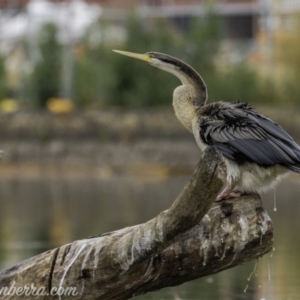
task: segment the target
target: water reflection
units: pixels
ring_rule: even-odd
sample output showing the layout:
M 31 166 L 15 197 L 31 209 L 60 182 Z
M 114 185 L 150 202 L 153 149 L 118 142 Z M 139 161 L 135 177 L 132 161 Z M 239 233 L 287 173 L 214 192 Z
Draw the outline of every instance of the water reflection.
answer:
M 17 174 L 8 178 L 2 178 L 0 182 L 0 267 L 4 268 L 43 251 L 74 240 L 128 226 L 146 221 L 155 216 L 161 211 L 168 208 L 188 179 L 188 175 L 165 176 L 166 172 L 155 172 L 148 176 L 129 174 L 113 174 L 108 170 L 100 170 L 91 168 L 88 172 L 84 171 L 77 176 L 67 174 L 59 167 L 50 175 L 41 167 L 37 176 L 25 177 Z M 300 256 L 300 237 L 299 233 L 300 221 L 298 214 L 300 210 L 299 192 L 300 194 L 299 177 L 292 176 L 277 188 L 277 213 L 273 212 L 273 193 L 264 196 L 264 203 L 273 221 L 275 230 L 275 252 L 259 260 L 256 271 L 249 283 L 247 279 L 253 270 L 255 261 L 221 273 L 184 284 L 175 290 L 170 288 L 135 298 L 140 300 L 161 299 L 220 299 L 224 300 L 245 299 L 295 300 L 300 298 Z M 244 294 L 247 284 L 249 289 Z

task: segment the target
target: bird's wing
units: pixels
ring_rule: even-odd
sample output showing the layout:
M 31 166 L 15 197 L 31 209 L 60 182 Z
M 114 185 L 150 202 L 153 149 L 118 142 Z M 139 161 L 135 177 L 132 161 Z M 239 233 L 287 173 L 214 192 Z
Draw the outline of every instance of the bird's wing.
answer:
M 239 161 L 251 161 L 263 165 L 270 165 L 279 164 L 296 172 L 300 172 L 300 148 L 286 132 L 278 125 L 269 119 L 261 115 L 251 112 L 242 115 L 240 114 L 236 115 L 231 110 L 230 115 L 223 114 L 222 119 L 205 121 L 200 122 L 200 136 L 204 142 L 210 145 L 214 145 L 227 157 Z

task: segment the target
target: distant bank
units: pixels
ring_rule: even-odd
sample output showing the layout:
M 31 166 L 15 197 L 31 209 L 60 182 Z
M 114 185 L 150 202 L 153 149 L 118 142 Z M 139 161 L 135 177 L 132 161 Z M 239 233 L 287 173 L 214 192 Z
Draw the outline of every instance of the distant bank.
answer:
M 153 165 L 184 166 L 194 166 L 199 156 L 199 151 L 191 134 L 178 122 L 171 108 L 150 109 L 130 110 L 124 109 L 96 110 L 76 111 L 69 114 L 58 115 L 43 111 L 22 111 L 11 114 L 0 114 L 0 147 L 3 151 L 2 166 L 30 162 L 34 163 L 80 165 L 92 164 L 107 165 L 118 168 L 123 165 L 149 163 Z M 300 141 L 300 109 L 266 108 L 262 107 L 257 109 L 276 121 L 290 133 L 299 144 Z

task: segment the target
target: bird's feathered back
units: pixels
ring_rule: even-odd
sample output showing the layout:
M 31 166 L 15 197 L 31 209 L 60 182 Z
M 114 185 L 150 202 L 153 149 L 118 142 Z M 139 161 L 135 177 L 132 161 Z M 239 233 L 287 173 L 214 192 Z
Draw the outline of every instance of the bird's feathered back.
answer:
M 200 135 L 202 140 L 207 144 L 216 146 L 222 152 L 225 157 L 235 160 L 240 163 L 247 162 L 254 162 L 261 165 L 266 166 L 278 164 L 300 174 L 300 148 L 287 133 L 278 125 L 268 118 L 258 113 L 247 103 L 232 103 L 219 102 L 204 106 L 198 111 L 201 116 L 200 123 Z

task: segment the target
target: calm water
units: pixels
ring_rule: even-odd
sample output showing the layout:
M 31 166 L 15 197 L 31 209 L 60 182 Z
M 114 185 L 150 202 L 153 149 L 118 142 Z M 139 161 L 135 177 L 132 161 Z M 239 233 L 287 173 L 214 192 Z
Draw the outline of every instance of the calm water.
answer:
M 12 176 L 5 177 L 0 180 L 0 263 L 1 269 L 11 266 L 26 258 L 46 250 L 74 240 L 144 222 L 155 216 L 161 211 L 168 208 L 188 179 L 188 175 L 168 175 L 165 171 L 153 170 L 153 174 L 114 174 L 108 169 L 85 171 L 77 176 L 62 172 L 59 168 L 50 175 L 41 168 L 38 176 L 24 176 L 16 174 Z M 136 300 L 182 299 L 233 300 L 238 299 L 293 300 L 300 299 L 300 176 L 292 176 L 277 188 L 276 196 L 277 200 L 277 212 L 273 212 L 273 192 L 263 197 L 263 201 L 273 221 L 275 232 L 275 251 L 259 260 L 255 273 L 250 282 L 246 280 L 254 269 L 255 261 L 218 274 L 193 281 L 176 288 L 166 288 L 160 291 L 137 297 Z M 244 292 L 248 284 L 248 290 Z

